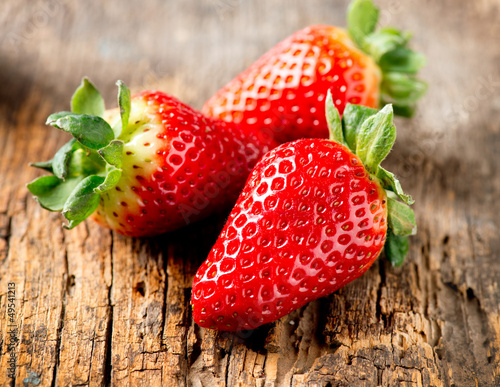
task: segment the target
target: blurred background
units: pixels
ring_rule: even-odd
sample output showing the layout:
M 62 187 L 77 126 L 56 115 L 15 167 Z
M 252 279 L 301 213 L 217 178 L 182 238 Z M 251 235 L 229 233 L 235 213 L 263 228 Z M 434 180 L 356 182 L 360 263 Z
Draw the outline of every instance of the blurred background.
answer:
M 198 108 L 216 91 L 275 44 L 297 30 L 311 24 L 331 24 L 344 26 L 347 0 L 278 0 L 270 2 L 262 0 L 242 1 L 235 0 L 133 1 L 96 1 L 87 3 L 65 0 L 5 1 L 0 6 L 1 35 L 0 40 L 0 112 L 10 118 L 30 98 L 52 105 L 56 111 L 67 108 L 71 94 L 84 76 L 90 77 L 105 96 L 108 106 L 115 106 L 115 81 L 121 79 L 135 91 L 150 88 L 161 89 Z M 437 152 L 447 158 L 458 153 L 468 155 L 469 143 L 458 143 L 452 138 L 467 135 L 463 130 L 477 126 L 484 115 L 494 116 L 500 110 L 500 78 L 498 45 L 500 29 L 499 2 L 495 0 L 483 0 L 471 2 L 454 0 L 428 1 L 408 0 L 404 1 L 380 0 L 378 4 L 382 10 L 379 24 L 396 26 L 414 32 L 413 47 L 427 55 L 429 62 L 422 75 L 430 84 L 428 95 L 421 105 L 418 120 L 402 123 L 400 133 L 411 133 L 412 146 L 403 173 L 414 172 L 416 165 Z

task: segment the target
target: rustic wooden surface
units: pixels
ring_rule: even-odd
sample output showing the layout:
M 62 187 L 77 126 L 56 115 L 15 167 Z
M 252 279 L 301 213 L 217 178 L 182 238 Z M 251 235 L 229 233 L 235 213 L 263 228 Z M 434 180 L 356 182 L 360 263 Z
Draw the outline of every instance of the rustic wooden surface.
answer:
M 376 1 L 384 10 L 382 24 L 393 24 L 414 31 L 414 45 L 428 56 L 429 63 L 423 74 L 431 86 L 414 121 L 398 120 L 399 138 L 385 166 L 398 174 L 414 199 L 419 228 L 404 266 L 396 269 L 380 258 L 366 275 L 332 295 L 312 303 L 271 325 L 246 334 L 216 333 L 193 325 L 189 305 L 191 278 L 209 250 L 223 224 L 223 217 L 214 217 L 169 235 L 140 240 L 122 237 L 88 222 L 69 232 L 61 229 L 61 217 L 39 209 L 24 186 L 39 173 L 26 165 L 31 160 L 49 159 L 55 150 L 66 141 L 65 135 L 43 124 L 51 111 L 67 109 L 70 95 L 84 74 L 89 76 L 103 92 L 109 104 L 114 104 L 116 79 L 122 79 L 135 91 L 148 87 L 160 88 L 199 108 L 210 95 L 279 40 L 305 25 L 320 23 L 343 25 L 347 0 L 244 0 L 168 0 L 73 2 L 66 0 L 1 0 L 0 11 L 0 385 L 37 386 L 65 385 L 264 386 L 500 386 L 500 250 L 499 229 L 500 161 L 500 0 Z M 15 285 L 14 315 L 9 321 L 8 294 L 9 282 Z M 9 359 L 16 358 L 15 379 L 8 378 Z

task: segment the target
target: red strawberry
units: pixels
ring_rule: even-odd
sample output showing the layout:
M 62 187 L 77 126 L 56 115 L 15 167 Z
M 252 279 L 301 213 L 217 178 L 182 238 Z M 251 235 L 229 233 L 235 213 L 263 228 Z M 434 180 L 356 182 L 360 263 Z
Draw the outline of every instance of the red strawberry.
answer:
M 396 137 L 391 105 L 378 112 L 361 106 L 347 105 L 342 124 L 337 111 L 329 98 L 329 124 L 331 139 L 304 139 L 284 144 L 266 154 L 253 170 L 223 230 L 208 257 L 195 276 L 192 294 L 193 318 L 202 327 L 223 330 L 252 329 L 275 320 L 315 299 L 330 294 L 363 274 L 377 258 L 385 244 L 387 254 L 394 264 L 400 264 L 407 251 L 407 236 L 416 231 L 413 212 L 406 203 L 412 203 L 411 198 L 403 193 L 399 183 L 392 174 L 379 166 L 390 150 Z
M 72 134 L 75 138 L 61 148 L 50 162 L 34 164 L 54 174 L 38 178 L 27 186 L 43 207 L 53 211 L 61 211 L 69 222 L 68 228 L 72 228 L 89 216 L 101 224 L 129 236 L 148 236 L 171 231 L 234 203 L 251 169 L 263 154 L 274 145 L 271 140 L 240 130 L 234 125 L 208 118 L 172 97 L 159 91 L 146 91 L 130 98 L 130 91 L 119 81 L 119 109 L 105 111 L 102 96 L 86 78 L 71 100 L 73 113 L 63 112 L 51 115 L 46 122 Z
M 271 131 L 279 143 L 310 137 L 328 138 L 328 131 L 324 119 L 324 106 L 327 90 L 331 91 L 334 103 L 342 115 L 346 102 L 376 108 L 381 104 L 392 103 L 397 114 L 408 116 L 413 113 L 417 101 L 427 89 L 424 83 L 416 79 L 415 75 L 425 61 L 423 56 L 406 48 L 410 36 L 388 27 L 375 32 L 378 13 L 371 0 L 354 0 L 348 13 L 348 32 L 338 27 L 317 25 L 308 27 L 295 33 L 274 47 L 207 101 L 202 110 L 205 114 L 230 122 L 240 123 L 250 130 L 260 130 Z

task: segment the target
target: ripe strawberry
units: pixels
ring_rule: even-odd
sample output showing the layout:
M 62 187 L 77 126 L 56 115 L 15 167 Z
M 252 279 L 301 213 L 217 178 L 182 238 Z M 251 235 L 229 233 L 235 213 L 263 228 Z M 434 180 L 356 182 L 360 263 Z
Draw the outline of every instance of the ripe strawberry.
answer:
M 267 150 L 275 146 L 271 140 L 238 129 L 235 125 L 208 118 L 172 97 L 159 91 L 145 91 L 131 98 L 129 89 L 119 80 L 119 109 L 104 111 L 104 103 L 100 93 L 86 78 L 72 98 L 72 112 L 55 113 L 48 118 L 47 123 L 72 134 L 74 138 L 61 148 L 50 162 L 33 164 L 50 171 L 52 175 L 40 177 L 27 186 L 43 207 L 52 211 L 61 211 L 69 222 L 68 228 L 72 228 L 89 216 L 101 224 L 128 236 L 148 236 L 171 231 L 234 203 L 252 167 Z
M 331 293 L 363 274 L 375 260 L 385 245 L 387 254 L 394 264 L 400 264 L 408 249 L 407 238 L 416 231 L 414 215 L 408 204 L 412 203 L 411 197 L 405 195 L 396 177 L 379 166 L 396 140 L 392 109 L 389 104 L 378 113 L 372 109 L 348 104 L 342 122 L 329 94 L 328 103 L 330 139 L 303 139 L 281 145 L 265 155 L 253 170 L 223 230 L 208 257 L 195 276 L 192 294 L 193 318 L 202 327 L 223 330 L 252 329 L 281 317 L 313 300 Z
M 280 143 L 302 138 L 328 138 L 328 131 L 324 119 L 324 108 L 325 98 L 328 90 L 332 93 L 334 103 L 342 115 L 347 102 L 375 108 L 392 102 L 396 113 L 408 117 L 413 113 L 417 100 L 425 93 L 426 85 L 414 76 L 426 60 L 423 56 L 407 48 L 409 35 L 390 28 L 375 31 L 379 12 L 370 0 L 354 0 L 348 10 L 348 31 L 333 26 L 313 25 L 297 32 L 278 44 L 209 99 L 201 110 L 207 115 L 230 122 L 240 123 L 250 130 L 261 130 L 270 131 Z

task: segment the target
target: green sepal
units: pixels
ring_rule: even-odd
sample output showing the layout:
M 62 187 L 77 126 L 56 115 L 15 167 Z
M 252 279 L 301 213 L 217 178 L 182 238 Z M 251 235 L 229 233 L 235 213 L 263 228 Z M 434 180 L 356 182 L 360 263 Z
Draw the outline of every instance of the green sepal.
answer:
M 393 103 L 395 112 L 404 117 L 411 117 L 414 113 L 417 101 L 424 95 L 427 89 L 427 84 L 406 73 L 389 72 L 384 74 L 384 78 L 381 85 L 381 100 L 384 103 Z
M 394 114 L 410 117 L 414 114 L 417 102 L 425 93 L 427 86 L 425 82 L 417 79 L 416 74 L 426 63 L 425 57 L 407 47 L 411 37 L 410 33 L 388 27 L 375 31 L 379 12 L 371 0 L 354 0 L 349 7 L 347 17 L 349 34 L 360 49 L 372 57 L 380 68 L 382 73 L 380 100 L 381 106 L 391 103 L 394 107 Z
M 380 164 L 390 151 L 395 141 L 396 133 L 391 106 L 389 105 L 379 111 L 359 105 L 346 104 L 341 122 L 342 133 L 338 133 L 339 129 L 335 129 L 335 136 L 331 136 L 346 140 L 345 142 L 350 150 L 359 157 L 368 171 L 379 180 L 383 188 L 393 192 L 405 203 L 409 205 L 413 204 L 414 202 L 410 195 L 405 194 L 400 183 L 395 175 L 381 167 Z M 331 110 L 336 109 L 331 99 L 327 98 L 325 107 L 327 123 L 329 127 L 337 126 L 335 115 Z M 332 140 L 338 142 L 334 138 Z
M 50 211 L 62 211 L 67 200 L 82 179 L 81 175 L 70 179 L 62 180 L 53 175 L 49 175 L 47 176 L 42 176 L 27 184 L 28 190 L 33 194 L 40 205 L 44 208 Z
M 47 119 L 47 123 L 57 128 L 70 133 L 74 136 L 77 141 L 88 148 L 97 150 L 106 146 L 114 139 L 114 133 L 111 127 L 103 118 L 96 116 L 70 113 L 65 115 L 61 113 L 57 113 L 52 115 Z
M 379 167 L 376 177 L 381 181 L 383 187 L 390 190 L 399 197 L 402 201 L 408 205 L 413 205 L 414 201 L 412 197 L 404 192 L 401 184 L 394 174 L 388 171 L 381 167 Z
M 409 250 L 409 238 L 406 236 L 399 236 L 395 235 L 389 228 L 387 231 L 386 239 L 384 247 L 386 257 L 390 261 L 393 266 L 397 267 L 401 266 Z
M 42 169 L 51 173 L 53 173 L 52 162 L 52 160 L 48 160 L 50 161 L 41 162 L 29 163 L 30 166 L 37 168 Z
M 54 123 L 58 120 L 64 117 L 69 116 L 77 116 L 80 114 L 67 111 L 62 111 L 60 112 L 52 113 L 47 119 L 45 123 L 46 125 L 50 125 L 54 126 Z
M 84 114 L 102 117 L 104 113 L 105 109 L 105 104 L 101 94 L 89 80 L 88 78 L 84 77 L 82 80 L 81 84 L 77 89 L 73 95 L 71 101 L 71 108 L 72 112 L 80 114 Z
M 106 167 L 106 163 L 104 163 L 102 158 L 96 151 L 92 151 L 86 148 L 82 148 L 74 152 L 70 160 L 68 172 L 68 177 L 83 175 L 84 177 L 95 174 L 101 174 L 105 171 Z
M 357 134 L 356 149 L 356 154 L 359 156 L 365 167 L 369 172 L 376 175 L 380 164 L 386 157 L 394 144 L 396 137 L 396 129 L 393 123 L 393 111 L 391 105 L 387 105 L 376 114 L 370 117 L 363 122 Z
M 365 37 L 362 44 L 362 50 L 365 52 L 370 53 L 371 57 L 378 63 L 385 54 L 390 52 L 399 47 L 405 47 L 411 37 L 411 33 L 400 31 L 394 28 L 386 27 L 375 32 Z
M 401 264 L 408 247 L 408 236 L 416 234 L 416 225 L 414 211 L 408 206 L 413 203 L 413 199 L 403 191 L 400 183 L 394 175 L 380 166 L 381 163 L 391 150 L 396 138 L 396 129 L 393 122 L 393 114 L 392 107 L 388 105 L 378 112 L 376 110 L 357 105 L 347 104 L 341 121 L 339 125 L 332 99 L 327 96 L 325 108 L 327 123 L 330 130 L 330 139 L 347 146 L 351 152 L 358 156 L 366 169 L 370 174 L 370 178 L 378 182 L 386 192 L 387 196 L 388 228 L 388 238 L 386 243 L 387 255 L 394 264 Z
M 96 188 L 96 191 L 101 193 L 106 191 L 112 188 L 117 184 L 121 177 L 122 173 L 123 157 L 123 153 L 124 143 L 120 140 L 113 140 L 108 146 L 99 150 L 98 153 L 105 161 L 108 165 L 106 177 L 104 182 L 100 186 Z
M 73 228 L 91 215 L 95 211 L 99 204 L 100 198 L 100 194 L 95 190 L 105 181 L 104 177 L 96 175 L 92 175 L 83 179 L 75 188 L 67 200 L 62 211 L 65 218 L 69 221 L 68 225 L 62 225 L 69 230 Z
M 395 235 L 400 236 L 406 236 L 415 235 L 417 231 L 415 216 L 413 211 L 408 205 L 404 203 L 399 201 L 388 192 L 387 210 L 388 212 L 388 223 L 389 227 Z
M 377 7 L 376 8 L 371 0 L 354 0 L 349 5 L 347 13 L 348 31 L 351 36 L 358 46 L 362 45 L 366 36 L 374 32 L 379 18 L 379 11 Z
M 105 160 L 107 164 L 111 165 L 119 169 L 122 168 L 123 162 L 123 151 L 124 145 L 123 141 L 119 140 L 113 140 L 105 147 L 98 150 L 98 154 Z
M 413 117 L 416 111 L 417 106 L 415 105 L 408 106 L 407 104 L 406 106 L 400 105 L 393 105 L 394 113 L 396 115 L 402 117 L 409 118 Z M 390 99 L 384 98 L 382 95 L 382 101 L 387 101 Z
M 84 78 L 81 85 L 74 94 L 72 100 L 72 112 L 65 111 L 53 114 L 48 117 L 47 123 L 72 134 L 74 138 L 62 147 L 50 161 L 33 164 L 39 168 L 43 168 L 54 175 L 39 178 L 28 184 L 28 188 L 35 196 L 41 206 L 52 211 L 61 211 L 68 221 L 66 228 L 73 228 L 93 213 L 99 204 L 101 194 L 116 186 L 122 175 L 123 155 L 123 141 L 115 139 L 115 133 L 108 123 L 100 117 L 104 112 L 104 103 L 100 94 L 88 80 Z M 119 81 L 118 99 L 121 111 L 121 122 L 117 126 L 128 125 L 131 106 L 129 89 Z
M 61 147 L 56 153 L 52 161 L 52 173 L 60 179 L 64 180 L 68 173 L 69 165 L 72 154 L 78 149 L 82 146 L 74 139 L 72 139 Z
M 342 121 L 343 125 L 344 137 L 348 146 L 352 150 L 350 151 L 356 152 L 357 134 L 363 123 L 366 119 L 376 114 L 378 110 L 359 105 L 350 104 L 348 103 L 345 107 Z
M 123 128 L 127 128 L 129 121 L 130 114 L 131 108 L 131 93 L 127 86 L 120 80 L 116 84 L 118 87 L 118 104 L 120 109 L 121 125 L 119 132 L 116 136 L 117 138 L 123 130 Z
M 338 143 L 345 145 L 347 145 L 344 136 L 340 115 L 338 109 L 336 109 L 333 102 L 332 95 L 329 89 L 327 93 L 326 106 L 326 114 L 327 124 L 329 131 L 329 139 Z
M 102 184 L 101 184 L 94 190 L 98 193 L 102 193 L 107 191 L 116 186 L 122 175 L 122 170 L 120 169 L 114 168 L 110 168 L 106 175 L 105 179 Z
M 396 48 L 382 55 L 380 59 L 379 64 L 384 73 L 388 73 L 392 72 L 399 73 L 415 74 L 426 64 L 426 58 L 421 54 L 404 47 L 396 47 Z

